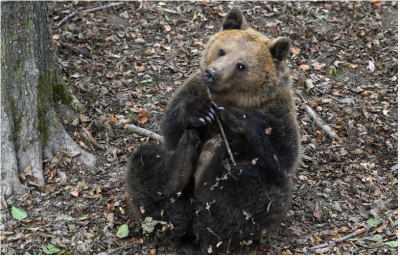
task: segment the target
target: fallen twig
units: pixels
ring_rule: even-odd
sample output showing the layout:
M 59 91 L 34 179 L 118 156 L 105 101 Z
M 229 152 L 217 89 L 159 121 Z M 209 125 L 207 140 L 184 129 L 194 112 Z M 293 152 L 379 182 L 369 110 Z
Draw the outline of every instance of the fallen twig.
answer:
M 146 136 L 158 141 L 162 144 L 165 144 L 165 142 L 162 136 L 151 131 L 134 125 L 132 124 L 127 124 L 126 126 L 129 130 L 139 134 L 142 135 Z
M 310 107 L 306 105 L 306 111 L 314 120 L 317 126 L 318 127 L 326 133 L 327 133 L 330 139 L 333 140 L 337 139 L 338 141 L 342 141 L 340 138 L 329 125 L 325 123 L 319 115 Z
M 300 90 L 296 90 L 295 93 L 295 94 L 299 96 L 304 103 L 306 103 L 307 102 L 302 95 Z
M 380 50 L 376 52 L 379 53 L 380 53 L 388 49 L 391 49 L 389 48 L 391 47 L 387 46 L 383 48 Z
M 87 128 L 82 127 L 82 133 L 81 133 L 86 140 L 94 147 L 92 148 L 99 149 L 105 149 L 105 146 L 96 141 L 96 139 L 92 137 L 91 133 L 86 129 Z
M 112 254 L 116 251 L 128 248 L 133 246 L 134 245 L 136 244 L 134 243 L 130 243 L 126 245 L 124 245 L 124 246 L 109 250 L 110 251 L 100 253 L 99 255 L 107 255 Z
M 236 165 L 236 163 L 235 161 L 232 153 L 228 142 L 224 131 L 221 123 L 218 116 L 216 114 L 215 117 L 219 125 L 223 139 L 225 143 L 228 153 L 233 164 Z M 204 81 L 204 85 L 208 94 L 210 100 L 213 101 L 210 91 L 208 87 Z M 199 67 L 202 74 L 204 74 L 203 70 L 202 69 L 200 64 L 199 63 Z
M 332 65 L 332 64 L 336 59 L 336 52 L 334 56 L 326 65 L 325 68 L 330 68 L 328 67 Z M 337 50 L 336 51 L 337 53 Z
M 116 3 L 112 3 L 108 5 L 98 7 L 86 10 L 84 10 L 73 13 L 70 14 L 63 19 L 57 24 L 55 25 L 58 27 L 64 23 L 65 21 L 74 16 L 85 12 L 92 12 L 100 10 L 111 7 L 118 6 L 124 4 L 123 2 L 118 2 Z
M 342 100 L 340 100 L 331 96 L 327 94 L 315 87 L 316 90 L 321 93 L 332 99 L 333 99 L 339 102 L 342 102 Z
M 334 245 L 335 244 L 346 240 L 357 236 L 363 233 L 361 232 L 354 232 L 350 234 L 341 238 L 331 241 L 328 243 L 323 244 L 312 247 L 311 249 L 318 249 L 323 248 Z
M 305 42 L 309 43 L 324 44 L 325 44 L 338 47 L 343 49 L 347 50 L 349 49 L 340 45 L 331 43 L 323 42 L 318 42 L 309 40 L 305 40 Z

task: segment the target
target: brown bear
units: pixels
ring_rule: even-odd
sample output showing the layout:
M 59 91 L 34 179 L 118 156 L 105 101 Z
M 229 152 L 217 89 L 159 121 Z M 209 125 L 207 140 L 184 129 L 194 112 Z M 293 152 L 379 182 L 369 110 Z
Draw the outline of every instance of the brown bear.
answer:
M 161 128 L 166 146 L 146 145 L 141 146 L 131 159 L 127 170 L 125 186 L 129 196 L 129 203 L 135 217 L 142 219 L 148 217 L 169 223 L 168 237 L 178 245 L 178 253 L 224 253 L 252 241 L 256 242 L 264 234 L 280 224 L 285 216 L 291 200 L 291 183 L 288 175 L 296 170 L 300 157 L 299 133 L 295 110 L 289 70 L 284 63 L 291 46 L 290 40 L 286 38 L 271 39 L 250 28 L 240 10 L 234 9 L 228 12 L 223 21 L 223 30 L 211 37 L 202 54 L 200 64 L 201 68 L 184 83 L 174 95 L 165 113 Z M 233 164 L 228 161 L 227 149 L 219 134 L 220 130 L 216 118 L 220 119 L 237 164 Z M 206 85 L 211 93 L 211 102 L 206 89 Z

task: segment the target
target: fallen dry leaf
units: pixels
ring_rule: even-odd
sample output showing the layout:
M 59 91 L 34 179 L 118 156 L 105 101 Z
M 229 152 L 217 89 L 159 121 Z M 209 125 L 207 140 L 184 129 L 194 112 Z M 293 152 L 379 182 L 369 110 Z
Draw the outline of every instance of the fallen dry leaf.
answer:
M 53 171 L 51 171 L 50 181 L 51 180 L 56 176 L 57 170 L 58 169 L 54 169 Z
M 144 109 L 139 109 L 138 114 L 139 114 L 138 121 L 141 124 L 143 124 L 147 122 L 148 118 L 147 119 L 148 115 L 148 111 Z
M 311 65 L 313 66 L 315 70 L 324 70 L 326 66 L 326 65 L 327 64 L 323 63 L 316 62 Z
M 291 54 L 298 54 L 296 55 L 300 54 L 300 51 L 302 51 L 298 48 L 292 47 L 291 50 Z
M 310 69 L 310 66 L 305 64 L 301 64 L 303 65 L 299 65 L 301 66 L 299 67 L 305 71 Z
M 387 116 L 389 111 L 387 110 L 382 110 L 382 113 L 386 116 Z
M 79 46 L 74 46 L 73 49 L 77 54 L 82 54 L 86 57 L 90 57 L 90 53 L 84 48 Z
M 28 176 L 32 176 L 32 169 L 31 165 L 27 165 L 24 169 L 24 174 Z
M 45 192 L 47 195 L 54 191 L 56 189 L 57 185 L 57 183 L 52 183 L 54 184 L 47 184 L 45 187 Z
M 322 215 L 321 210 L 318 210 L 313 213 L 313 214 L 317 219 L 321 219 Z
M 90 119 L 86 116 L 82 114 L 80 114 L 79 117 L 80 121 L 83 122 L 90 122 Z
M 93 239 L 92 238 L 96 237 L 96 235 L 92 233 L 85 233 L 84 236 L 89 239 Z
M 293 254 L 290 250 L 286 250 L 281 252 L 283 253 L 281 254 L 286 255 L 292 255 Z
M 346 67 L 349 67 L 354 69 L 358 69 L 358 64 L 354 64 L 348 63 Z
M 71 192 L 71 196 L 72 195 L 76 197 L 78 197 L 79 194 L 78 191 L 74 190 Z
M 117 123 L 117 119 L 114 115 L 113 113 L 110 118 L 113 124 L 116 124 Z
M 167 32 L 171 31 L 171 27 L 168 25 L 164 25 L 165 31 L 166 32 Z

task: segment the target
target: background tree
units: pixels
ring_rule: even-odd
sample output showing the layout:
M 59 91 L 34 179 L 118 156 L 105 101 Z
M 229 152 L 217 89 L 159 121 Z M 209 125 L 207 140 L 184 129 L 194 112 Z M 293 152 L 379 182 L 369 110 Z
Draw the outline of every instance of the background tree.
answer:
M 2 204 L 11 194 L 22 194 L 26 188 L 21 184 L 19 173 L 25 170 L 31 172 L 38 185 L 43 186 L 45 182 L 43 171 L 43 158 L 51 159 L 54 153 L 58 152 L 61 146 L 65 146 L 68 152 L 80 152 L 80 155 L 73 159 L 82 162 L 88 169 L 94 167 L 96 160 L 94 156 L 82 150 L 65 131 L 54 109 L 53 104 L 59 101 L 69 106 L 72 101 L 72 97 L 66 90 L 52 45 L 50 21 L 48 17 L 48 2 L 1 2 L 1 11 L 1 111 L 1 186 Z

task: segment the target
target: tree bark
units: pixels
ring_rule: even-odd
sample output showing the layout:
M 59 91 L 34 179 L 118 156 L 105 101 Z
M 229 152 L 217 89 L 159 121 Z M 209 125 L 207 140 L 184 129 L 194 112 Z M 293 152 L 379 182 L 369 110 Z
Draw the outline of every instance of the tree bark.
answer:
M 60 150 L 60 146 L 64 145 L 68 151 L 82 153 L 73 159 L 82 163 L 88 168 L 93 168 L 97 159 L 92 155 L 82 150 L 65 131 L 54 110 L 53 104 L 59 101 L 69 106 L 72 102 L 72 97 L 67 91 L 66 86 L 63 82 L 52 45 L 50 21 L 48 17 L 48 2 L 32 2 L 1 2 L 1 21 L 2 25 L 1 36 L 1 131 L 1 195 L 3 200 L 14 194 L 22 194 L 26 190 L 19 178 L 19 173 L 29 167 L 38 185 L 45 186 L 45 179 L 43 173 L 43 158 L 52 159 L 54 153 Z

